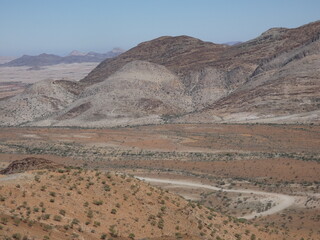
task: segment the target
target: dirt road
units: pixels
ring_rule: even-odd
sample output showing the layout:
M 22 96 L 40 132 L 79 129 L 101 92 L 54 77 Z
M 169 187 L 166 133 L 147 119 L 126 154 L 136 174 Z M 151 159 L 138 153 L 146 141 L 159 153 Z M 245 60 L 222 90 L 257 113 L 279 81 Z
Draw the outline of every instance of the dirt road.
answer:
M 160 183 L 173 185 L 178 186 L 183 186 L 195 188 L 203 188 L 212 190 L 217 191 L 230 192 L 248 194 L 252 194 L 259 195 L 265 198 L 272 200 L 275 205 L 265 211 L 261 212 L 254 212 L 250 214 L 244 216 L 240 216 L 240 218 L 251 219 L 255 218 L 274 214 L 283 210 L 291 206 L 295 201 L 295 197 L 287 195 L 275 193 L 259 191 L 243 189 L 225 189 L 209 185 L 197 183 L 186 181 L 181 181 L 166 179 L 151 178 L 141 177 L 135 176 L 139 179 L 147 182 L 154 183 Z

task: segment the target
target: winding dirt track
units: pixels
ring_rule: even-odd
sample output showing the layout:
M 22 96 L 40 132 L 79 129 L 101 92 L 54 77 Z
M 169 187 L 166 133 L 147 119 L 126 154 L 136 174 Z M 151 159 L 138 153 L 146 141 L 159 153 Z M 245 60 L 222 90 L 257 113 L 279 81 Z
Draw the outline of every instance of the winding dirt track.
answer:
M 274 214 L 283 210 L 291 206 L 295 201 L 295 197 L 287 195 L 275 193 L 259 191 L 243 189 L 227 189 L 219 188 L 214 186 L 202 184 L 186 181 L 181 181 L 166 179 L 151 178 L 141 177 L 136 176 L 136 178 L 147 182 L 153 183 L 157 183 L 170 184 L 178 186 L 183 186 L 195 188 L 203 188 L 212 190 L 216 191 L 229 192 L 249 194 L 254 194 L 262 196 L 266 198 L 270 198 L 276 204 L 267 210 L 259 213 L 255 212 L 241 217 L 241 218 L 250 219 Z

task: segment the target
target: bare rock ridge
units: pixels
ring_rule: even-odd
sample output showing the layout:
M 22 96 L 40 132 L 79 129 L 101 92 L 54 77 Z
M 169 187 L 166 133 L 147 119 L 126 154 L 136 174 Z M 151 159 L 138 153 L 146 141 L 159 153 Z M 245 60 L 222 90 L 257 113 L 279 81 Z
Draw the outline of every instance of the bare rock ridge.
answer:
M 222 121 L 228 122 L 232 121 L 249 122 L 251 121 L 258 122 L 320 122 L 320 102 L 319 98 L 320 86 L 319 70 L 320 58 L 320 21 L 312 24 L 303 26 L 301 28 L 289 30 L 285 29 L 271 29 L 252 42 L 260 41 L 261 38 L 273 38 L 280 39 L 286 47 L 285 51 L 280 49 L 275 55 L 261 61 L 255 70 L 249 77 L 247 82 L 228 95 L 211 104 L 202 110 L 200 114 L 194 113 L 187 117 L 189 121 L 201 121 L 212 122 L 214 116 Z M 289 41 L 290 34 L 294 37 Z
M 63 166 L 59 164 L 57 164 L 49 160 L 41 158 L 28 157 L 21 160 L 16 160 L 11 163 L 10 163 L 8 167 L 0 171 L 0 174 L 4 174 L 5 175 L 19 173 L 31 170 L 50 169 L 55 169 Z
M 134 60 L 138 60 L 147 61 L 162 65 L 166 67 L 170 70 L 177 73 L 185 71 L 191 68 L 197 68 L 202 62 L 206 62 L 213 59 L 219 52 L 228 47 L 224 45 L 220 45 L 208 42 L 204 42 L 198 39 L 186 36 L 171 37 L 165 36 L 146 42 L 141 43 L 137 46 L 122 54 L 117 58 L 108 60 L 103 62 L 86 77 L 81 81 L 89 84 L 103 81 L 108 77 L 126 64 Z M 199 58 L 201 54 L 201 61 Z
M 166 36 L 142 43 L 120 55 L 102 62 L 80 82 L 59 81 L 38 83 L 23 93 L 12 98 L 0 101 L 0 125 L 69 126 L 102 127 L 153 124 L 168 122 L 282 122 L 320 123 L 320 94 L 320 22 L 318 21 L 294 29 L 274 28 L 269 30 L 252 40 L 231 46 L 206 42 L 187 36 L 172 37 Z M 42 93 L 37 85 L 49 90 Z

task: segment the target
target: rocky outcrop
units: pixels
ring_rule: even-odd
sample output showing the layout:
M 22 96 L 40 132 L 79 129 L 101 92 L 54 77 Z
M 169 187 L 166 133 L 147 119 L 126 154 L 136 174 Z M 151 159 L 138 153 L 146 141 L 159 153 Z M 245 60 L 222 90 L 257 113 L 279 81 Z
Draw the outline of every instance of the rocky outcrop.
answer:
M 63 167 L 63 165 L 59 164 L 57 164 L 49 160 L 41 158 L 28 157 L 21 160 L 16 160 L 11 163 L 10 163 L 8 167 L 0 171 L 0 174 L 5 174 L 3 175 L 19 173 L 31 170 L 49 169 L 53 169 Z

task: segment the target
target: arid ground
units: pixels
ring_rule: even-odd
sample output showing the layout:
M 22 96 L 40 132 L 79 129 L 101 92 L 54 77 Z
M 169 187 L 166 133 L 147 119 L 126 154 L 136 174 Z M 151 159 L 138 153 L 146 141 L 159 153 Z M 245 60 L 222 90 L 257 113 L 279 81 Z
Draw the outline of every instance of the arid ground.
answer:
M 17 67 L 0 67 L 0 99 L 16 95 L 20 93 L 29 85 L 42 80 L 49 79 L 58 80 L 62 79 L 67 80 L 76 81 L 84 77 L 93 69 L 99 64 L 97 63 L 76 63 L 72 64 L 60 64 L 51 66 L 35 67 L 29 67 L 25 66 Z
M 269 125 L 245 124 L 241 125 L 223 124 L 177 124 L 173 125 L 145 126 L 125 128 L 103 129 L 61 128 L 0 128 L 0 168 L 4 168 L 12 161 L 28 156 L 39 156 L 61 163 L 93 169 L 118 171 L 141 177 L 148 177 L 151 183 L 162 187 L 189 199 L 200 202 L 220 212 L 239 218 L 257 214 L 257 218 L 247 217 L 260 228 L 277 227 L 279 231 L 285 231 L 303 236 L 307 239 L 318 239 L 320 235 L 319 229 L 320 213 L 320 125 Z M 221 190 L 205 188 L 211 185 Z M 184 184 L 176 183 L 167 181 L 184 181 Z M 196 184 L 205 184 L 202 188 Z M 269 213 L 262 216 L 258 213 Z M 285 207 L 277 209 L 279 205 Z

